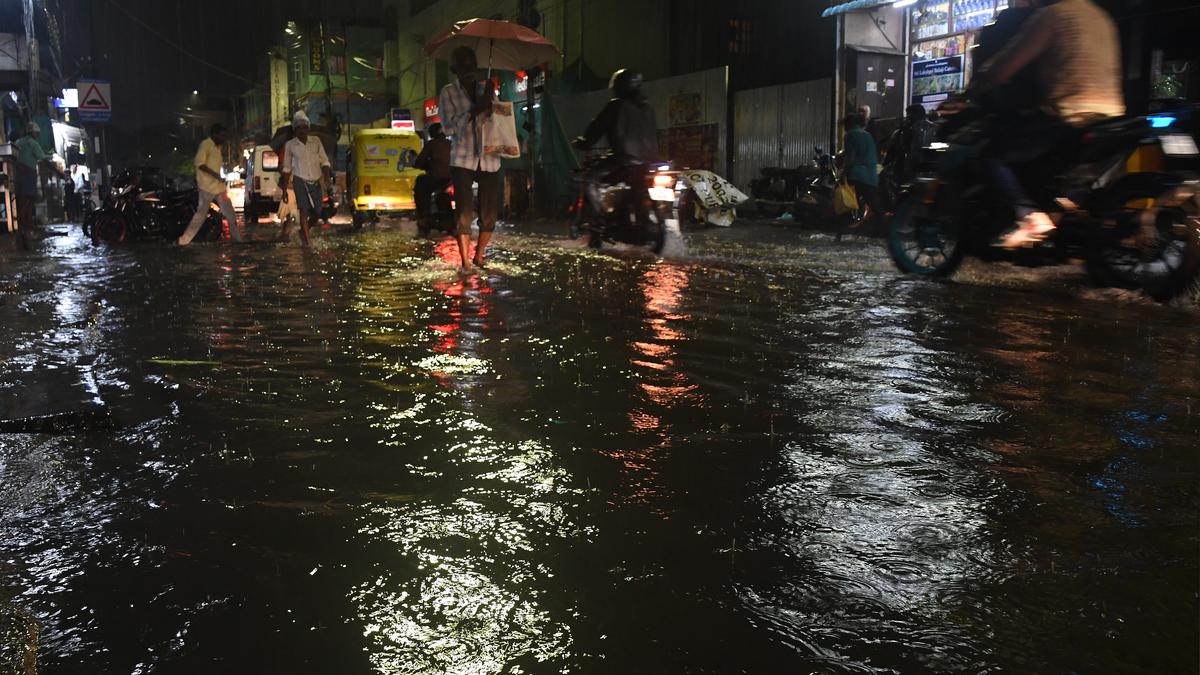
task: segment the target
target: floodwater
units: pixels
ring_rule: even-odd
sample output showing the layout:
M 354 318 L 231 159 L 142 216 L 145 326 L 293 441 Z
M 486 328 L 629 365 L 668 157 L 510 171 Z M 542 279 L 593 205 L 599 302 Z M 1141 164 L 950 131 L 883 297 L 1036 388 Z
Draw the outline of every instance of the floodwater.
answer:
M 117 428 L 73 435 L 0 435 L 0 673 L 157 673 L 627 673 L 1196 672 L 1199 651 L 1200 313 L 1086 288 L 1075 271 L 968 269 L 961 284 L 926 283 L 896 276 L 879 244 L 748 225 L 696 236 L 674 261 L 574 248 L 547 234 L 501 233 L 491 269 L 463 280 L 451 271 L 452 243 L 420 241 L 395 228 L 322 237 L 314 247 L 199 245 L 184 250 L 153 244 L 94 250 L 76 236 L 49 239 L 40 255 L 0 254 L 0 418 L 42 414 L 103 402 Z

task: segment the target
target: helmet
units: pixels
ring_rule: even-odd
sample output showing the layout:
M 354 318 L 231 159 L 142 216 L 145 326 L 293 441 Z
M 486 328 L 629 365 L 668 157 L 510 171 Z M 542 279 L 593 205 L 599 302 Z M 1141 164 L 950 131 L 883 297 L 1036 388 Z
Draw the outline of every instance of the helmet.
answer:
M 630 98 L 638 98 L 642 96 L 642 89 L 643 78 L 642 74 L 631 69 L 622 68 L 614 72 L 610 80 L 609 87 L 616 97 L 625 99 Z

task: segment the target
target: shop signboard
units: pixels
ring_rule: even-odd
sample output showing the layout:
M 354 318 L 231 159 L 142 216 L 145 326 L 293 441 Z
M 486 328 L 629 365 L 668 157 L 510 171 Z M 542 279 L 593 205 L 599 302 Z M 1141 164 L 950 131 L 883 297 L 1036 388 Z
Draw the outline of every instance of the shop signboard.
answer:
M 946 99 L 946 94 L 963 89 L 963 55 L 945 57 L 912 62 L 912 97 L 914 102 L 922 102 L 931 97 L 938 97 L 942 100 Z
M 435 98 L 427 98 L 424 103 L 424 116 L 426 128 L 431 124 L 441 121 L 440 120 L 439 99 Z
M 280 128 L 290 123 L 289 110 L 289 94 L 287 62 L 281 58 L 271 57 L 269 61 L 269 101 L 270 109 L 269 116 L 272 130 Z

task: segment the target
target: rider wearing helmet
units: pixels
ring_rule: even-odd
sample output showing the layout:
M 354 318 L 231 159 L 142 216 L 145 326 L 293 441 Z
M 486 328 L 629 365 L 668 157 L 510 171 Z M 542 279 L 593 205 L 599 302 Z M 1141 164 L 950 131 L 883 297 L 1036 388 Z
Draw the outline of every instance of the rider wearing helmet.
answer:
M 444 132 L 440 123 L 433 123 L 427 128 L 428 140 L 412 166 L 425 172 L 414 181 L 414 198 L 418 217 L 423 217 L 429 214 L 434 195 L 444 189 L 452 180 L 450 163 L 451 155 L 451 143 Z
M 613 97 L 587 127 L 583 135 L 575 139 L 572 144 L 579 150 L 588 150 L 604 137 L 613 155 L 605 165 L 611 181 L 628 184 L 633 191 L 633 204 L 639 222 L 644 224 L 648 221 L 646 172 L 648 165 L 657 161 L 656 114 L 642 90 L 643 76 L 633 69 L 619 69 L 613 73 L 609 85 Z
M 583 135 L 574 141 L 575 147 L 586 150 L 595 145 L 601 138 L 605 138 L 614 155 L 614 160 L 621 165 L 641 165 L 653 162 L 657 159 L 656 121 L 655 112 L 642 90 L 643 75 L 631 69 L 618 69 L 612 76 L 609 84 L 613 97 L 589 125 Z

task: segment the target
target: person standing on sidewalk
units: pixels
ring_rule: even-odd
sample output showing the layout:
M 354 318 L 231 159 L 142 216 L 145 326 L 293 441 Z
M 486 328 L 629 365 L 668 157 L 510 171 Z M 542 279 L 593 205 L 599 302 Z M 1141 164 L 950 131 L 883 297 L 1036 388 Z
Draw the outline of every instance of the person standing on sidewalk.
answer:
M 451 58 L 452 68 L 457 80 L 445 86 L 440 93 L 439 105 L 443 120 L 443 128 L 451 138 L 451 174 L 457 208 L 457 241 L 461 263 L 460 271 L 470 271 L 472 262 L 479 267 L 484 266 L 487 247 L 492 237 L 498 216 L 500 157 L 483 153 L 482 131 L 484 120 L 492 111 L 494 94 L 490 81 L 479 81 L 479 70 L 475 51 L 464 46 L 454 50 Z M 471 225 L 476 211 L 472 196 L 474 183 L 478 183 L 479 237 L 473 258 L 470 254 Z
M 321 140 L 312 134 L 310 120 L 303 111 L 298 111 L 293 118 L 294 137 L 285 145 L 285 159 L 282 169 L 284 179 L 282 198 L 285 202 L 289 199 L 289 188 L 293 191 L 303 243 L 309 245 L 309 224 L 319 222 L 324 195 L 332 184 L 332 166 Z M 288 221 L 284 221 L 281 238 L 287 238 Z
M 228 223 L 233 241 L 241 242 L 241 235 L 233 206 L 226 192 L 226 185 L 221 175 L 223 160 L 221 149 L 226 141 L 226 129 L 221 123 L 215 123 L 210 128 L 210 136 L 202 141 L 194 158 L 198 194 L 198 208 L 190 223 L 178 240 L 178 244 L 182 246 L 189 245 L 203 225 L 208 215 L 210 205 L 215 200 Z
M 883 210 L 878 197 L 878 153 L 874 138 L 865 130 L 861 113 L 850 113 L 844 120 L 845 133 L 844 142 L 844 156 L 845 176 L 850 185 L 854 188 L 861 208 L 864 204 L 868 209 L 868 215 L 864 217 L 864 223 L 869 220 L 877 224 L 882 222 Z
M 37 230 L 34 214 L 38 191 L 38 164 L 51 160 L 51 155 L 47 154 L 38 141 L 41 131 L 39 125 L 30 121 L 25 128 L 25 133 L 15 144 L 16 151 L 15 164 L 17 215 L 21 244 L 26 249 L 30 249 L 30 240 L 37 237 Z

